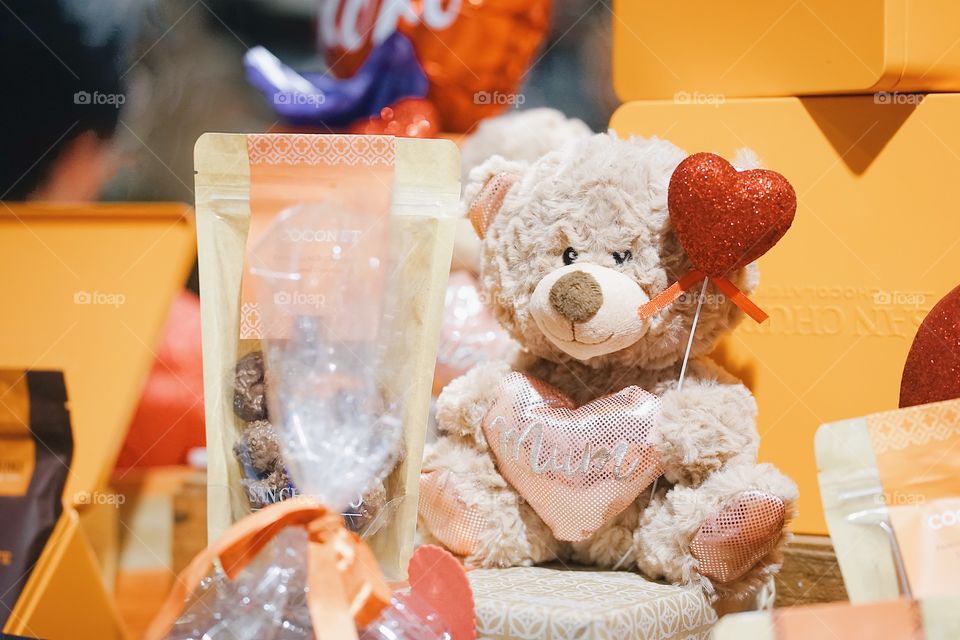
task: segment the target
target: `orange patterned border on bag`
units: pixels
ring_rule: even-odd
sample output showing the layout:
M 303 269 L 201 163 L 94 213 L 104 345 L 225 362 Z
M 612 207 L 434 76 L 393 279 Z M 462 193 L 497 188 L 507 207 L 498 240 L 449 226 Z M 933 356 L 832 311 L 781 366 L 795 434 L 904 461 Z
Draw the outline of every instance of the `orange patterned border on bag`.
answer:
M 389 136 L 330 135 L 299 134 L 251 134 L 247 136 L 249 161 L 251 165 L 305 165 L 393 167 L 395 163 L 395 139 Z
M 906 570 L 907 578 L 914 598 L 955 594 L 960 567 L 960 433 L 960 400 L 922 405 L 868 416 L 866 420 L 884 493 L 884 500 Z
M 359 230 L 375 229 L 380 233 L 389 213 L 393 187 L 396 154 L 395 138 L 387 136 L 288 134 L 249 134 L 247 138 L 248 159 L 250 168 L 250 223 L 241 289 L 240 339 L 259 339 L 264 337 L 263 319 L 252 280 L 249 276 L 250 252 L 277 215 L 289 207 L 313 203 L 333 204 L 369 217 L 366 221 L 356 221 Z M 370 232 L 363 240 L 371 251 L 380 251 L 381 247 L 368 246 L 382 242 Z

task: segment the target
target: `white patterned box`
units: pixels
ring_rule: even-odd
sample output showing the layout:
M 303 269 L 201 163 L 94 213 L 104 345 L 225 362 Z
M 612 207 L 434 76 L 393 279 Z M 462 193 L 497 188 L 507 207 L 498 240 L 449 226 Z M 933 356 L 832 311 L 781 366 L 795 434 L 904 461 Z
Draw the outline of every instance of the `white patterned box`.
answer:
M 568 570 L 539 567 L 516 567 L 505 569 L 479 569 L 468 572 L 476 605 L 478 637 L 496 640 L 615 640 L 706 640 L 718 616 L 698 587 L 692 586 L 674 586 L 649 581 L 634 573 Z

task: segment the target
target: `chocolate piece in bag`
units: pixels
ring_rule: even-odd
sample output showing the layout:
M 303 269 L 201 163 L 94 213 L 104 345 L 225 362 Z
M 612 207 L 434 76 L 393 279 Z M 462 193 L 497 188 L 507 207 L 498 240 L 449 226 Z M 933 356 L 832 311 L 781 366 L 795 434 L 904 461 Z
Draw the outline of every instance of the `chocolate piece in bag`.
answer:
M 276 432 L 271 424 L 265 420 L 258 420 L 248 424 L 241 436 L 234 446 L 235 453 L 242 463 L 250 466 L 253 472 L 259 474 L 270 474 L 281 461 L 280 446 Z
M 236 365 L 236 369 L 233 406 L 234 412 L 240 419 L 247 421 L 256 421 L 268 419 L 266 396 L 266 386 L 262 351 L 253 351 L 240 358 Z
M 1 370 L 0 375 L 0 509 L 0 520 L 5 523 L 0 529 L 0 629 L 5 624 L 62 511 L 62 495 L 71 463 L 73 444 L 63 373 L 47 371 Z

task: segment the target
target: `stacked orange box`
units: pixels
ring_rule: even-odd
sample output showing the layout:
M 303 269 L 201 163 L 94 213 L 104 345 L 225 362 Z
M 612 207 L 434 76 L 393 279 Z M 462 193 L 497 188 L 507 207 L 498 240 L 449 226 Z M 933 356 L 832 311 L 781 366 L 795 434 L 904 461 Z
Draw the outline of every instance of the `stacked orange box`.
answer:
M 766 165 L 786 175 L 796 188 L 799 206 L 792 231 L 761 262 L 761 285 L 753 299 L 772 316 L 761 326 L 746 321 L 719 348 L 718 356 L 754 390 L 760 406 L 761 457 L 778 465 L 801 484 L 800 516 L 793 529 L 802 533 L 826 534 L 817 485 L 812 436 L 820 424 L 897 407 L 901 371 L 913 336 L 927 311 L 960 281 L 960 217 L 952 186 L 960 182 L 960 92 L 960 52 L 960 4 L 951 1 L 865 0 L 841 3 L 828 0 L 750 0 L 734 4 L 695 0 L 675 4 L 649 0 L 618 0 L 614 5 L 614 81 L 623 103 L 610 122 L 619 135 L 664 136 L 690 152 L 711 151 L 731 159 L 739 148 L 750 147 Z

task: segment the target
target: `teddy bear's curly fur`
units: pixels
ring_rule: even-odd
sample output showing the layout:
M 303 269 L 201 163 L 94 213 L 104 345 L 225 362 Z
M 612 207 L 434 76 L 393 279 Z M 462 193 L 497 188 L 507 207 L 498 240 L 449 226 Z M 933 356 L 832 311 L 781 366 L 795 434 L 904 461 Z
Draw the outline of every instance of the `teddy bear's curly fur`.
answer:
M 572 140 L 588 137 L 593 133 L 587 125 L 579 119 L 568 118 L 558 110 L 543 107 L 511 112 L 483 120 L 472 134 L 465 140 L 461 149 L 462 184 L 469 185 L 469 175 L 472 170 L 495 155 L 512 160 L 530 162 Z M 457 232 L 452 267 L 479 273 L 480 240 L 473 231 L 468 221 L 463 218 Z
M 757 464 L 756 404 L 749 389 L 707 357 L 718 340 L 740 319 L 739 311 L 712 286 L 707 289 L 684 386 L 677 391 L 677 381 L 696 304 L 696 294 L 685 297 L 645 322 L 633 310 L 693 268 L 672 231 L 667 208 L 667 187 L 673 170 L 687 154 L 669 142 L 654 138 L 622 140 L 612 133 L 576 139 L 528 164 L 494 157 L 472 170 L 463 201 L 468 205 L 493 175 L 511 175 L 512 185 L 485 232 L 482 247 L 482 286 L 498 319 L 523 348 L 516 362 L 485 362 L 446 386 L 438 401 L 437 419 L 441 437 L 428 448 L 423 473 L 445 472 L 463 508 L 484 523 L 467 553 L 467 563 L 485 567 L 503 567 L 561 560 L 608 568 L 635 568 L 650 578 L 699 583 L 713 597 L 748 596 L 779 568 L 787 530 L 778 530 L 771 539 L 772 549 L 746 572 L 726 582 L 703 575 L 689 545 L 707 520 L 751 489 L 783 500 L 787 521 L 794 512 L 797 487 L 770 464 Z M 662 412 L 653 441 L 666 469 L 661 479 L 605 527 L 583 542 L 561 542 L 500 474 L 480 426 L 503 376 L 511 370 L 525 372 L 562 390 L 579 406 L 634 384 L 662 397 Z M 603 294 L 587 313 L 571 311 L 542 292 L 570 272 L 586 272 Z M 745 293 L 757 285 L 757 269 L 751 265 L 727 276 Z M 424 516 L 421 523 L 428 536 L 435 526 Z M 591 336 L 611 335 L 600 347 Z

